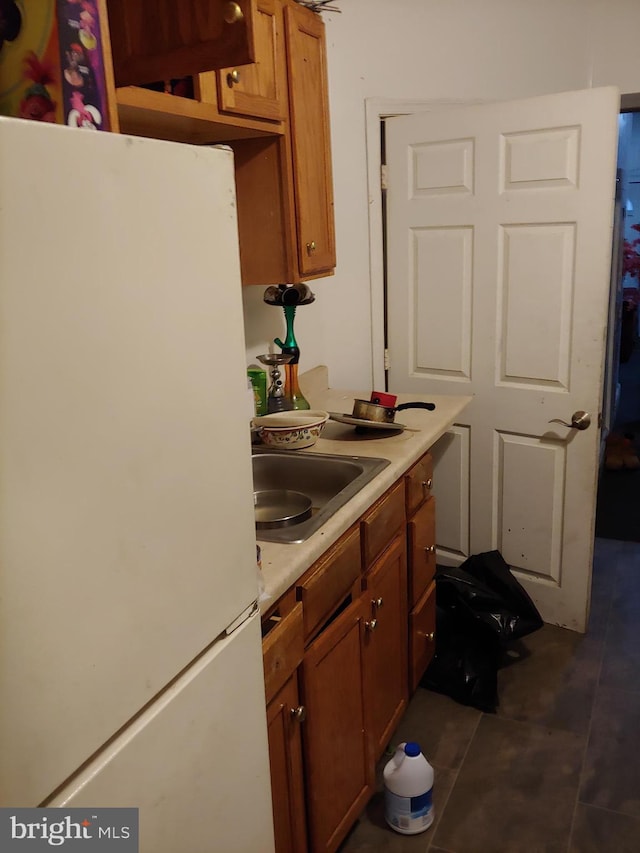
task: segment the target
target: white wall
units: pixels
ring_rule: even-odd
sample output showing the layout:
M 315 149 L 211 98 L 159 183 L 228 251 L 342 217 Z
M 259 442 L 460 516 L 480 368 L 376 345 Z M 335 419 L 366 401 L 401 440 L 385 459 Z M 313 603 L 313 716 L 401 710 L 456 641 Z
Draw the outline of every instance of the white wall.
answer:
M 372 98 L 407 100 L 504 100 L 603 85 L 618 85 L 623 93 L 640 93 L 640 67 L 637 38 L 640 27 L 640 2 L 636 0 L 406 0 L 332 0 L 342 13 L 323 13 L 327 35 L 337 251 L 336 275 L 311 283 L 317 301 L 298 310 L 295 333 L 301 350 L 301 371 L 321 363 L 327 364 L 332 386 L 366 390 L 372 383 L 370 266 L 365 131 L 365 99 Z M 281 312 L 262 303 L 262 288 L 245 288 L 247 358 L 251 360 L 285 329 Z

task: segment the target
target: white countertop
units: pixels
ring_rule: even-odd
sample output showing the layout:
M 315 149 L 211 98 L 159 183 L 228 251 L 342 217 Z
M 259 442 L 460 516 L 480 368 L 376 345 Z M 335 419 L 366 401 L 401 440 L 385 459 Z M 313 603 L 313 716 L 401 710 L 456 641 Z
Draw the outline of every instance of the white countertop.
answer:
M 408 428 L 401 432 L 372 431 L 366 434 L 358 434 L 353 427 L 329 419 L 321 436 L 313 447 L 295 452 L 376 457 L 388 459 L 391 463 L 337 512 L 315 533 L 301 544 L 286 544 L 267 542 L 258 539 L 261 548 L 262 568 L 265 590 L 260 602 L 263 613 L 270 608 L 331 545 L 418 459 L 454 424 L 458 415 L 472 400 L 471 396 L 399 394 L 397 404 L 412 401 L 434 402 L 436 407 L 434 411 L 419 409 L 407 409 L 397 413 L 395 420 Z M 302 375 L 300 381 L 301 390 L 312 407 L 351 416 L 354 399 L 369 399 L 370 392 L 340 390 L 328 388 L 328 376 L 326 368 L 320 366 Z

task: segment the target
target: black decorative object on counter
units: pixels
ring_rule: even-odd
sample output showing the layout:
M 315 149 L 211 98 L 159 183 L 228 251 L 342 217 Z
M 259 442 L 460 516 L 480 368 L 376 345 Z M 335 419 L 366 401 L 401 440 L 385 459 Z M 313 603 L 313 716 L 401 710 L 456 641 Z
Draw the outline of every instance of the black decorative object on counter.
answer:
M 297 306 L 310 304 L 315 300 L 315 296 L 306 284 L 301 284 L 269 286 L 265 291 L 263 298 L 266 304 L 282 307 L 284 311 L 286 326 L 285 342 L 275 337 L 274 342 L 281 348 L 283 356 L 290 356 L 285 365 L 285 383 L 284 394 L 289 403 L 288 408 L 296 410 L 305 410 L 311 408 L 300 389 L 298 379 L 298 370 L 300 351 L 294 334 L 294 322 Z

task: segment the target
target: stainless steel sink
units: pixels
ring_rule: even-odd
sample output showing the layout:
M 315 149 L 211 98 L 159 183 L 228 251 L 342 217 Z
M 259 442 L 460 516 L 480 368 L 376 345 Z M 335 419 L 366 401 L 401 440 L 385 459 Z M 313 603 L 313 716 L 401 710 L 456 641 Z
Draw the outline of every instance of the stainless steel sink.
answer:
M 289 523 L 285 526 L 257 530 L 258 539 L 275 542 L 295 544 L 305 541 L 379 473 L 390 464 L 388 460 L 380 458 L 335 455 L 294 451 L 253 450 L 252 459 L 254 492 L 276 489 L 284 489 L 302 493 L 312 500 L 312 516 L 294 524 Z

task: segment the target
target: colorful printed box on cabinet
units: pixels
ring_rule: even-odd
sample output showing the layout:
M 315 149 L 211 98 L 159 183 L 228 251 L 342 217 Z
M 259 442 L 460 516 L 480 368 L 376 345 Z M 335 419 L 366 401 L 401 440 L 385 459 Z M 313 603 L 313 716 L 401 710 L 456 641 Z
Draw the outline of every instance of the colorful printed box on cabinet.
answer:
M 97 0 L 38 0 L 34 3 L 23 0 L 0 0 L 0 114 L 99 130 L 110 130 L 105 69 L 104 38 L 106 23 L 104 9 Z

